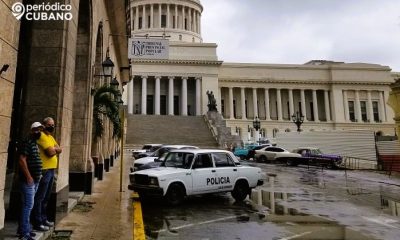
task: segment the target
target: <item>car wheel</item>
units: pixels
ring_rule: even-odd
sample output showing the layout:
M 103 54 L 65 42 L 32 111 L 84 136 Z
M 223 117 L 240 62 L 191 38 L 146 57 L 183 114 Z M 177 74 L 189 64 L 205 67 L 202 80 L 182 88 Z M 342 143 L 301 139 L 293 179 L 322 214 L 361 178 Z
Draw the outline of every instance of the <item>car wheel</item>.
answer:
M 267 157 L 263 155 L 262 154 L 259 158 L 261 162 L 267 162 Z
M 232 192 L 232 196 L 237 202 L 242 201 L 246 198 L 249 193 L 249 187 L 246 181 L 238 181 L 235 186 L 233 191 Z
M 334 163 L 328 163 L 326 166 L 327 169 L 335 169 L 335 167 L 336 167 Z
M 183 187 L 178 184 L 171 184 L 169 188 L 165 197 L 167 202 L 171 205 L 174 206 L 178 205 L 183 202 L 185 194 L 184 191 Z
M 288 158 L 286 161 L 286 165 L 289 166 L 297 166 L 296 160 L 295 162 L 292 158 Z

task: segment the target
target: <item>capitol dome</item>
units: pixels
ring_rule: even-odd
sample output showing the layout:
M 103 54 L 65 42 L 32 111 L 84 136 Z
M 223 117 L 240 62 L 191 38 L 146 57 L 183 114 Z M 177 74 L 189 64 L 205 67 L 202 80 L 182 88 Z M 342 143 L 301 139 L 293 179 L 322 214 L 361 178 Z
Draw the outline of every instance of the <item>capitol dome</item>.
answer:
M 199 0 L 135 0 L 131 0 L 128 8 L 130 12 L 128 20 L 132 37 L 158 36 L 162 36 L 165 34 L 170 41 L 185 42 L 198 43 L 202 42 L 201 31 L 201 16 L 203 8 Z

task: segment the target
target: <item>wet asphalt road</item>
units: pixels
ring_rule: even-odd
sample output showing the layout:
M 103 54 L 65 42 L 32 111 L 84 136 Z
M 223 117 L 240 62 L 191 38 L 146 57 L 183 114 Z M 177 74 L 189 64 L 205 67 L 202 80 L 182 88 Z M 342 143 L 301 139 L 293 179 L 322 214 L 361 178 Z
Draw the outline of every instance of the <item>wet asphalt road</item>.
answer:
M 191 239 L 195 240 L 218 239 L 247 239 L 251 240 L 280 239 L 400 239 L 400 178 L 390 177 L 384 174 L 367 171 L 328 170 L 315 167 L 288 167 L 281 165 L 254 163 L 265 171 L 267 175 L 264 185 L 252 191 L 252 197 L 241 203 L 236 203 L 229 193 L 190 197 L 180 207 L 170 207 L 164 204 L 160 200 L 142 203 L 145 231 L 147 239 Z

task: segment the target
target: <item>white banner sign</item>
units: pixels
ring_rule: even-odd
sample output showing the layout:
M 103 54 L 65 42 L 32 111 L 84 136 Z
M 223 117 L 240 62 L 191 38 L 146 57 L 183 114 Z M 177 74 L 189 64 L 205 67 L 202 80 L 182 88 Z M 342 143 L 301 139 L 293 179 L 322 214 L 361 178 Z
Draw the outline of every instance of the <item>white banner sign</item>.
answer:
M 128 56 L 129 59 L 169 59 L 169 41 L 164 39 L 148 39 L 133 38 L 129 39 Z

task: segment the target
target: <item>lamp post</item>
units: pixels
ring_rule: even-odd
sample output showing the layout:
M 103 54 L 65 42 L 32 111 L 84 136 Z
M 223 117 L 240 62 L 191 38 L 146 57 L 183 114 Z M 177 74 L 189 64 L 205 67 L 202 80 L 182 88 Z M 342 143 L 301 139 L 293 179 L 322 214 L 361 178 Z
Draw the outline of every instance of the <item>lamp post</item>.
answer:
M 251 138 L 251 132 L 252 128 L 248 125 L 248 142 L 250 142 Z
M 239 132 L 240 130 L 238 126 L 236 126 L 235 129 L 236 135 L 239 136 Z
M 103 72 L 102 76 L 103 75 L 105 77 L 112 77 L 113 73 L 114 64 L 110 58 L 109 55 L 109 49 L 107 49 L 106 55 L 106 59 L 102 62 Z
M 255 142 L 258 143 L 259 141 L 259 131 L 261 127 L 259 118 L 258 117 L 257 115 L 253 121 L 253 127 L 255 130 Z
M 297 111 L 295 115 L 294 113 L 292 116 L 292 121 L 296 124 L 297 128 L 297 132 L 301 132 L 301 128 L 300 128 L 302 124 L 304 121 L 304 116 Z

